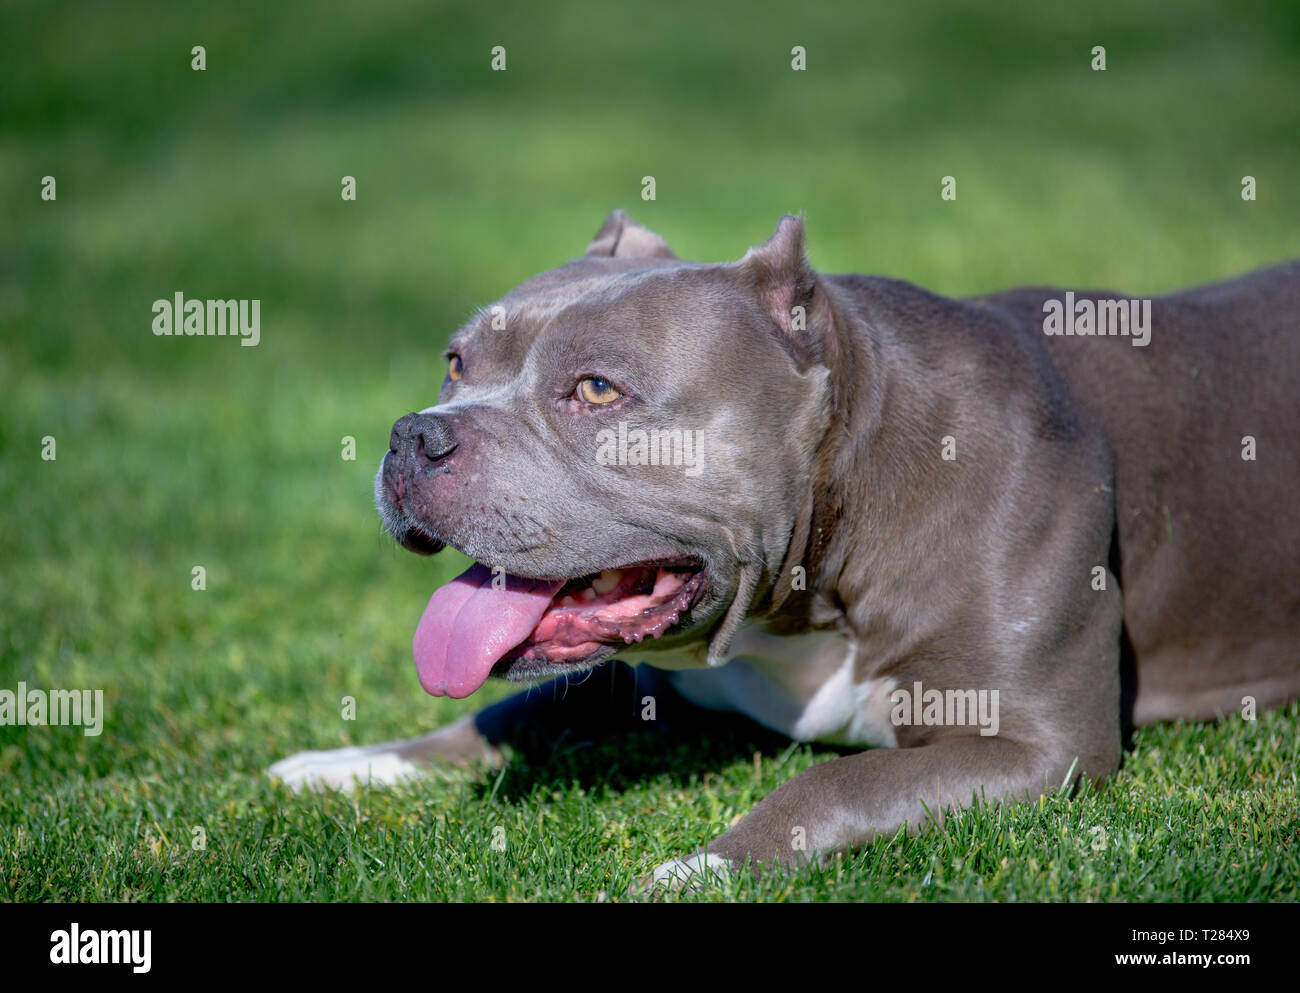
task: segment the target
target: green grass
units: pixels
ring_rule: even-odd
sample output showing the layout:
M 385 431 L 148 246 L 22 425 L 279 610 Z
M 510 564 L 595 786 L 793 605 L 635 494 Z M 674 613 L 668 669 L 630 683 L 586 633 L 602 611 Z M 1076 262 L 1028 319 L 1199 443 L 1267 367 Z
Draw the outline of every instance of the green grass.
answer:
M 1300 13 L 1285 4 L 1114 4 L 1097 13 L 1051 5 L 844 5 L 687 4 L 618 13 L 612 5 L 512 4 L 450 8 L 397 0 L 359 5 L 113 3 L 56 5 L 20 0 L 0 14 L 0 549 L 0 686 L 102 687 L 109 717 L 98 739 L 71 728 L 0 727 L 0 898 L 13 900 L 622 899 L 629 882 L 664 859 L 695 851 L 781 782 L 826 755 L 811 747 L 760 753 L 741 741 L 648 756 L 625 744 L 560 753 L 538 767 L 517 760 L 502 774 L 452 774 L 399 790 L 294 797 L 261 775 L 268 763 L 296 750 L 380 741 L 431 729 L 483 703 L 434 700 L 419 690 L 409 656 L 412 628 L 431 590 L 464 564 L 453 553 L 422 561 L 382 536 L 369 490 L 394 417 L 432 402 L 447 334 L 471 311 L 532 273 L 577 255 L 613 206 L 658 229 L 687 258 L 736 259 L 787 211 L 806 212 L 813 263 L 829 271 L 882 271 L 952 295 L 1039 281 L 1111 286 L 1150 294 L 1300 254 L 1298 109 Z M 1300 877 L 1296 707 L 1280 714 L 1143 730 L 1122 772 L 1096 793 L 951 817 L 942 831 L 878 842 L 824 870 L 774 874 L 683 899 L 1294 900 Z M 152 337 L 150 304 L 179 289 L 191 296 L 262 299 L 262 345 Z M 508 72 L 486 71 L 492 45 L 508 46 Z M 808 47 L 809 72 L 788 70 L 792 45 Z M 339 200 L 340 176 L 358 177 L 358 202 Z M 1107 72 L 1087 69 L 1092 45 L 1107 45 Z M 193 44 L 208 46 L 207 72 L 188 69 Z M 1258 177 L 1259 201 L 1239 199 L 1243 174 Z M 939 200 L 941 176 L 957 176 L 958 201 Z M 639 200 L 641 176 L 657 177 L 658 200 Z M 53 174 L 58 201 L 39 200 L 40 177 Z M 39 459 L 43 436 L 57 437 L 58 460 Z M 344 435 L 357 438 L 356 462 L 339 458 Z M 192 566 L 207 568 L 207 590 L 190 589 Z M 339 718 L 343 696 L 357 699 L 356 721 Z
M 163 710 L 158 723 L 175 726 L 140 769 L 89 778 L 75 764 L 64 777 L 43 769 L 44 789 L 27 789 L 21 808 L 6 799 L 3 897 L 20 900 L 626 900 L 633 881 L 659 861 L 684 854 L 725 828 L 774 787 L 818 760 L 816 750 L 801 746 L 746 759 L 733 748 L 659 750 L 653 759 L 606 745 L 558 754 L 541 767 L 517 763 L 486 777 L 457 772 L 399 789 L 298 796 L 259 777 L 254 760 L 218 757 L 239 746 L 196 743 L 177 715 Z M 1098 792 L 952 815 L 941 831 L 883 839 L 826 867 L 743 877 L 702 892 L 664 898 L 692 900 L 1294 900 L 1300 861 L 1296 851 L 1295 708 L 1250 726 L 1235 720 L 1216 726 L 1164 727 L 1144 732 L 1123 771 Z M 245 727 L 232 734 L 208 713 L 209 738 L 243 740 L 242 755 L 266 756 L 262 739 L 280 739 L 282 705 L 254 702 Z M 358 729 L 393 733 L 393 720 L 358 721 Z M 203 828 L 207 850 L 193 850 L 194 828 Z M 316 735 L 323 745 L 355 736 Z

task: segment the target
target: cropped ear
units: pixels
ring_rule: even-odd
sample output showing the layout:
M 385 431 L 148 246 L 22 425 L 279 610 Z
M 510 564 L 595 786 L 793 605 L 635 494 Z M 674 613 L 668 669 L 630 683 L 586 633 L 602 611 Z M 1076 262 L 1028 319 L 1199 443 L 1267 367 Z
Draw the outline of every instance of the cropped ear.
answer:
M 676 257 L 664 240 L 649 229 L 633 221 L 621 210 L 616 209 L 608 217 L 586 250 L 585 257 L 651 258 L 649 257 L 672 259 Z
M 805 230 L 803 221 L 791 214 L 781 218 L 773 235 L 761 245 L 754 247 L 736 264 L 772 317 L 793 355 L 802 363 L 819 362 L 822 356 L 822 345 L 831 329 L 833 315 L 829 300 L 814 269 L 808 263 L 804 250 Z

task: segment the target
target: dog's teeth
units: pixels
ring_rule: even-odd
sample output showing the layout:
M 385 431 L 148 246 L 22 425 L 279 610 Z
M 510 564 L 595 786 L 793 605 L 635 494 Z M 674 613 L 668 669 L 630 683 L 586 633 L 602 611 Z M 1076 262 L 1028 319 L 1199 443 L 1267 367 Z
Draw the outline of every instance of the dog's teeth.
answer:
M 573 596 L 566 596 L 560 600 L 560 605 L 564 607 L 570 607 L 575 606 L 576 602 Z
M 591 587 L 597 593 L 603 595 L 610 592 L 618 586 L 622 578 L 622 574 L 620 570 L 604 570 L 599 575 L 592 583 Z
M 582 595 L 583 599 L 589 601 L 595 599 L 597 595 L 595 590 L 589 586 L 588 588 L 584 589 Z

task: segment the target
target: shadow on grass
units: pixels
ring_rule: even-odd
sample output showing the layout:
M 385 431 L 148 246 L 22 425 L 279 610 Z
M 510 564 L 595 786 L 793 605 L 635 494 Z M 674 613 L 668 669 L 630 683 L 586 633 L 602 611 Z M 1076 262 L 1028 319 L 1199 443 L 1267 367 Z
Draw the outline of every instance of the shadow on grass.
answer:
M 776 759 L 791 747 L 790 740 L 756 725 L 745 726 L 740 722 L 689 739 L 680 733 L 662 734 L 649 731 L 623 731 L 599 741 L 563 738 L 553 743 L 538 742 L 535 747 L 514 751 L 504 769 L 473 788 L 480 799 L 493 795 L 508 802 L 523 800 L 541 790 L 576 786 L 590 793 L 623 792 L 650 781 L 666 777 L 673 786 L 686 787 L 737 762 L 751 761 L 757 751 L 765 761 Z
M 739 762 L 751 762 L 756 753 L 768 762 L 790 753 L 792 740 L 741 715 L 704 710 L 690 703 L 674 691 L 662 674 L 614 663 L 602 667 L 581 685 L 549 685 L 511 698 L 485 710 L 475 717 L 480 731 L 497 745 L 507 745 L 509 758 L 504 768 L 476 788 L 480 795 L 510 800 L 559 786 L 577 786 L 588 791 L 623 791 L 665 776 L 674 785 L 687 786 Z M 653 697 L 656 709 L 654 720 L 642 718 L 645 703 Z M 818 746 L 819 750 L 848 755 L 860 749 Z

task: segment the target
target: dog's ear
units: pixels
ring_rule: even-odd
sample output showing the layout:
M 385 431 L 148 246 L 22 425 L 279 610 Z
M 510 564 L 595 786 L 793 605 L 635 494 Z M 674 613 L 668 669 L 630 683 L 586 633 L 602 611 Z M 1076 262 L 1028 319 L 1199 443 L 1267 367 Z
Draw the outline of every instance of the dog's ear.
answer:
M 785 215 L 780 220 L 775 231 L 767 241 L 750 249 L 736 265 L 744 278 L 767 309 L 792 353 L 801 364 L 822 361 L 822 345 L 831 329 L 833 314 L 827 294 L 804 254 L 805 230 L 803 220 L 792 215 Z
M 608 217 L 586 250 L 585 257 L 653 258 L 677 258 L 665 241 L 651 230 L 633 221 L 621 210 L 616 209 Z

